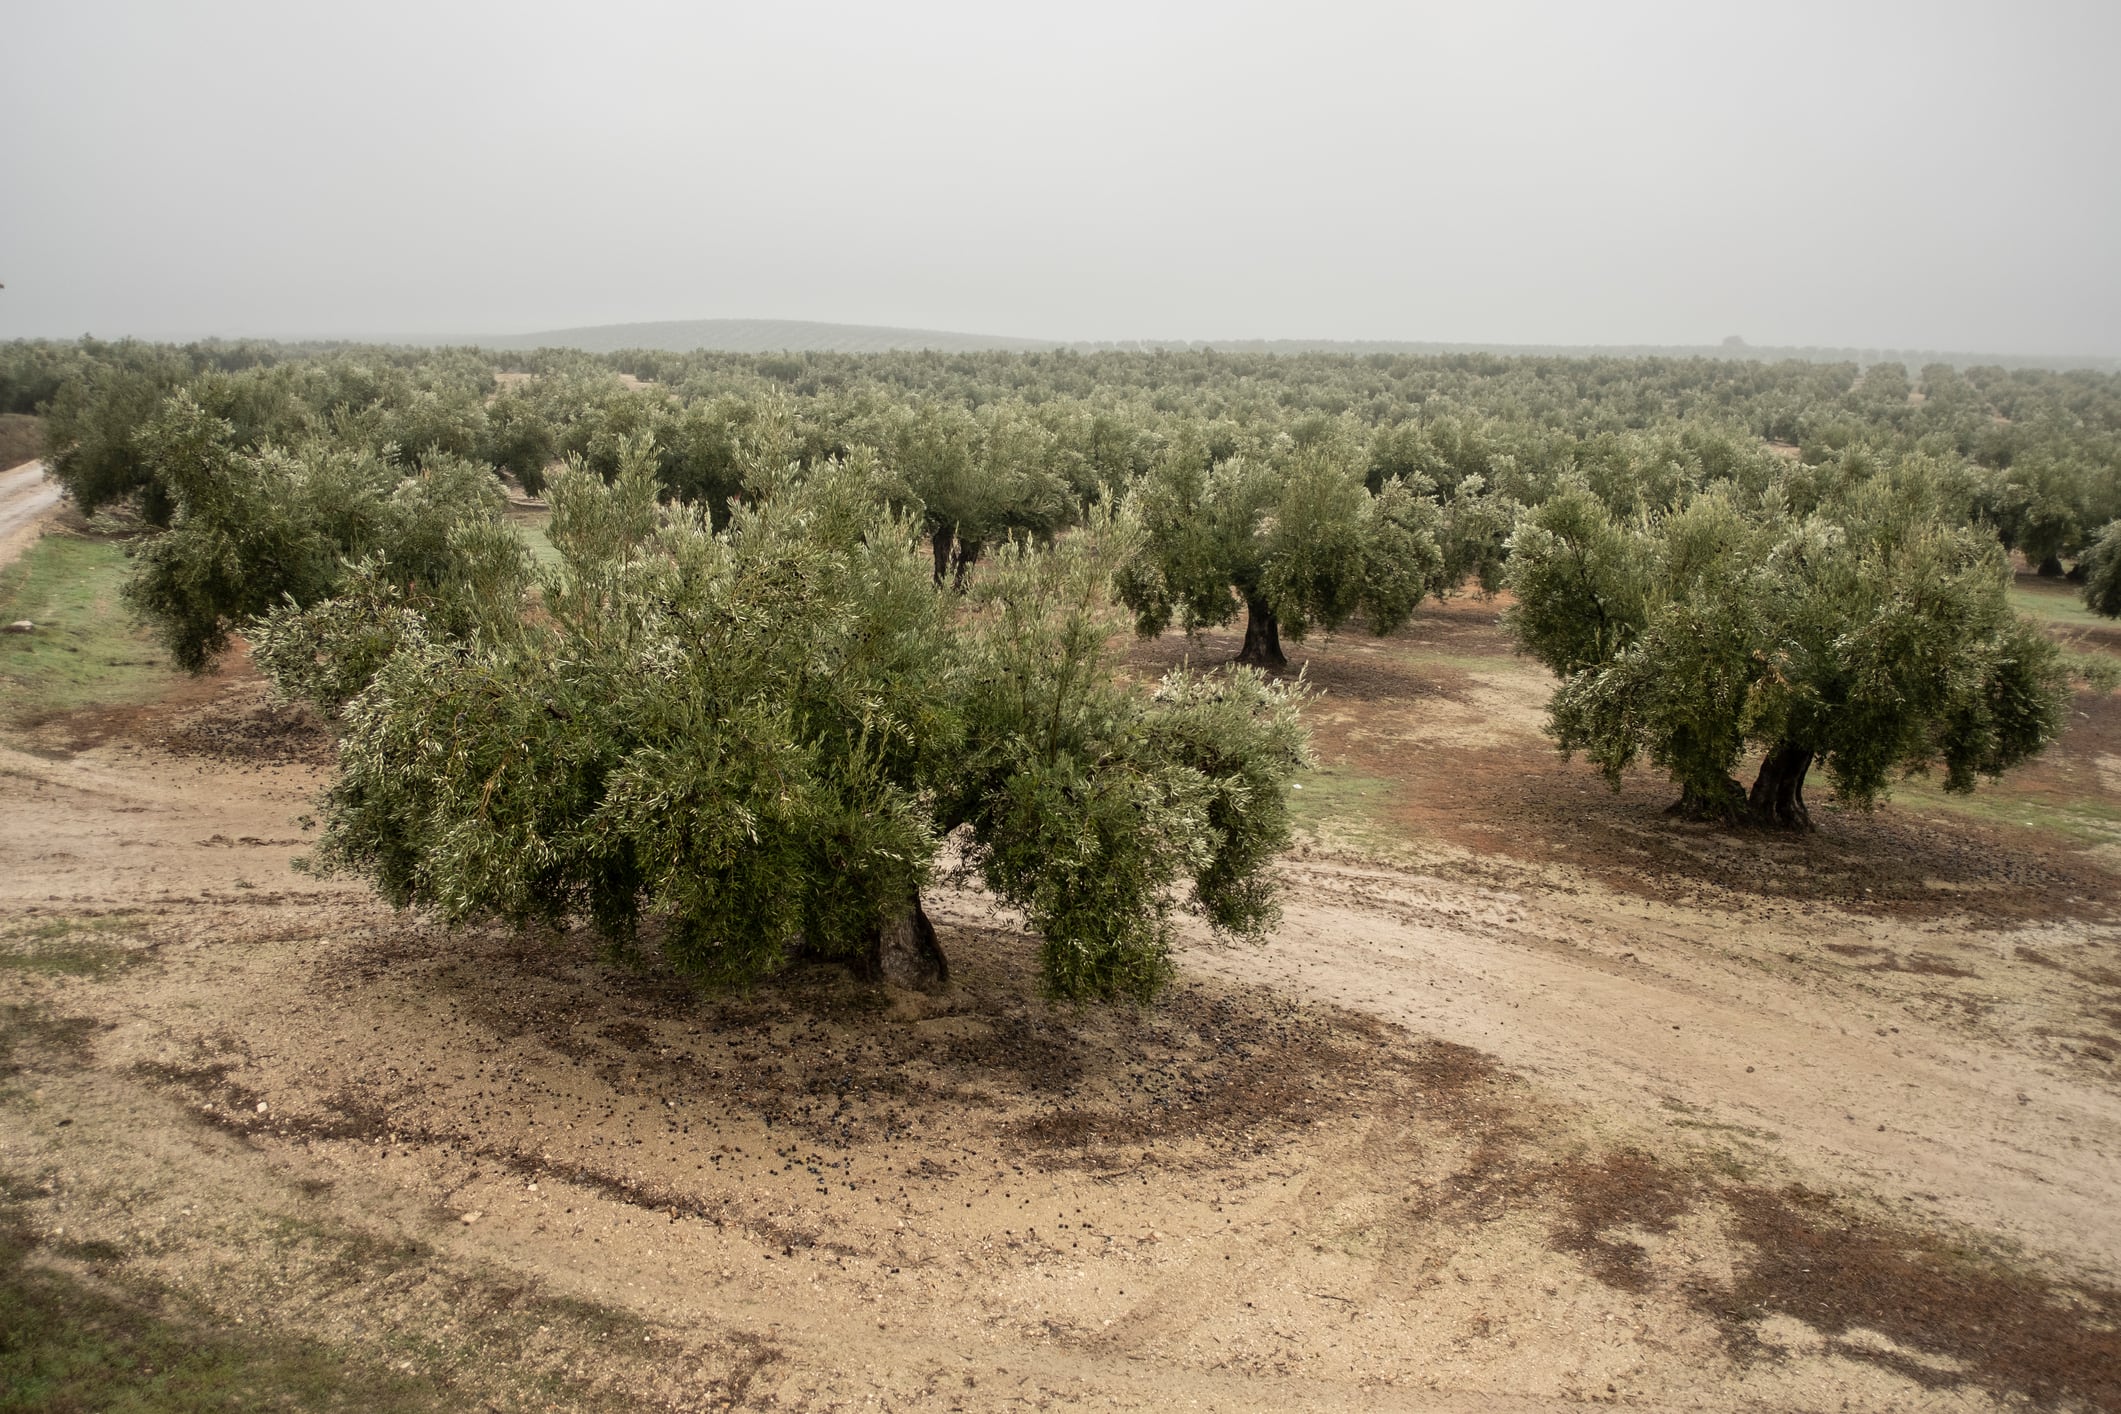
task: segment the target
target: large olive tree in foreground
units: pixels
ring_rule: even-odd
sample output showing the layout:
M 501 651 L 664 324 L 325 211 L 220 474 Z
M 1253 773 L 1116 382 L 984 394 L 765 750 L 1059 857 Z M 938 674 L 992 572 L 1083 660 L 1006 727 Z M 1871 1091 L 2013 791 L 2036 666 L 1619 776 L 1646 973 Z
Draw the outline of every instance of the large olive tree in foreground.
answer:
M 1218 931 L 1256 936 L 1274 916 L 1266 860 L 1289 839 L 1284 792 L 1305 751 L 1293 696 L 1246 672 L 1210 679 L 1174 674 L 1150 694 L 1114 676 L 1111 568 L 1130 549 L 1131 529 L 1107 514 L 1049 550 L 1009 548 L 967 597 L 938 595 L 913 522 L 889 511 L 889 479 L 861 457 L 779 474 L 717 534 L 692 506 L 658 506 L 652 459 L 634 452 L 612 483 L 576 470 L 553 480 L 551 538 L 562 558 L 508 618 L 446 633 L 370 576 L 330 603 L 281 613 L 260 630 L 265 662 L 294 665 L 286 686 L 341 658 L 368 664 L 369 681 L 343 703 L 340 773 L 328 792 L 318 864 L 371 877 L 388 899 L 454 920 L 586 921 L 620 941 L 648 924 L 674 965 L 712 978 L 755 978 L 798 952 L 934 978 L 944 967 L 920 902 L 946 837 L 1041 937 L 1045 985 L 1058 996 L 1150 995 L 1167 974 L 1173 908 L 1187 896 Z
M 1583 752 L 1617 788 L 1622 772 L 1645 755 L 1682 788 L 1678 810 L 1695 816 L 1803 828 L 1811 823 L 1802 790 L 1813 765 L 1823 766 L 1838 798 L 1863 807 L 1878 799 L 1894 775 L 1942 766 L 1946 788 L 1963 791 L 2040 751 L 2059 731 L 2068 685 L 2056 648 L 2007 606 L 2008 565 L 1992 536 L 1941 517 L 1923 484 L 1882 478 L 1852 489 L 1817 513 L 1798 518 L 1774 496 L 1747 504 L 1728 491 L 1707 492 L 1662 517 L 1623 522 L 1581 487 L 1562 491 L 1527 517 L 1515 536 L 1508 582 L 1520 601 L 1507 617 L 1520 645 L 1563 679 L 1550 705 L 1550 729 L 1565 753 Z M 1750 747 L 1763 755 L 1749 791 L 1732 777 Z

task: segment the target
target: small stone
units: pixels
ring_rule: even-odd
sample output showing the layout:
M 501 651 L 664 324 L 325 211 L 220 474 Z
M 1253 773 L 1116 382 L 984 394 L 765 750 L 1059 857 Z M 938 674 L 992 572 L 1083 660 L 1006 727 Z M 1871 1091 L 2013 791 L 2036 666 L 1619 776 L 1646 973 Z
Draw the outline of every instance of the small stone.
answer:
M 482 1212 L 475 1210 L 463 1213 L 460 1217 L 460 1221 L 467 1226 L 474 1224 L 483 1216 Z
M 268 1113 L 268 1102 L 261 1099 L 256 1105 L 256 1112 L 260 1114 Z

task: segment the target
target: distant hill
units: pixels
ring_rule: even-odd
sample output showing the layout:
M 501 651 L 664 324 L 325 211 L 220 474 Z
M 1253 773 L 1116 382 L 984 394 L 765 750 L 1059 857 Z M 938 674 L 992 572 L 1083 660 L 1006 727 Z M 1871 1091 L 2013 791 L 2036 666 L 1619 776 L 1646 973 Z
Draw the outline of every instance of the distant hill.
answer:
M 478 345 L 498 349 L 572 348 L 598 354 L 627 349 L 649 349 L 682 352 L 699 350 L 736 353 L 820 352 L 863 353 L 903 350 L 933 350 L 946 352 L 1043 351 L 1061 347 L 1061 342 L 966 333 L 792 320 L 710 319 L 596 326 L 478 339 Z
M 1078 342 L 1065 346 L 1078 351 L 1216 350 L 1220 352 L 1280 355 L 1331 354 L 1354 356 L 1377 354 L 1417 356 L 1484 355 L 1515 358 L 1698 358 L 1771 362 L 1789 361 L 1860 364 L 1901 363 L 1914 375 L 1926 364 L 1939 363 L 1961 368 L 1980 366 L 2121 372 L 2121 358 L 2093 356 L 2010 355 L 1899 349 L 1755 346 L 1737 342 L 1695 346 L 1611 345 L 1537 345 L 1440 342 L 1234 339 L 1230 340 L 1161 340 Z
M 1473 354 L 1506 357 L 1644 357 L 1905 364 L 1912 374 L 1928 363 L 2121 372 L 2121 358 L 2085 356 L 2030 356 L 1892 349 L 1751 346 L 1737 341 L 1697 346 L 1605 345 L 1601 346 L 1521 345 L 1489 343 L 1281 339 L 1070 341 L 795 320 L 711 319 L 607 325 L 450 341 L 503 350 L 570 348 L 598 354 L 633 349 L 761 354 L 785 352 L 872 353 L 905 350 L 982 352 L 1207 350 L 1231 353 L 1447 356 Z

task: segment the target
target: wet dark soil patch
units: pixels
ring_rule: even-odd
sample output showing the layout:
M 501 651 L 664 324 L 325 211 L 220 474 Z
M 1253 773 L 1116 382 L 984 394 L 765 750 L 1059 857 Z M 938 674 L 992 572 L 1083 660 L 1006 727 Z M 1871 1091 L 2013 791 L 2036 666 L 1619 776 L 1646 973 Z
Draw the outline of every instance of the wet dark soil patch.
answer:
M 1884 971 L 1962 979 L 1977 978 L 1979 974 L 1932 954 L 1917 952 L 1904 957 L 1890 956 L 1867 964 L 1863 970 Z
M 1735 1351 L 1754 1349 L 1751 1322 L 1777 1311 L 1794 1317 L 1833 1338 L 1861 1330 L 1883 1334 L 1899 1347 L 1945 1358 L 1957 1371 L 1844 1339 L 1835 1341 L 1840 1354 L 1876 1362 L 1930 1387 L 1973 1384 L 2000 1398 L 2022 1396 L 2041 1404 L 2121 1410 L 2121 1292 L 2101 1287 L 2078 1287 L 2039 1277 L 1928 1234 L 1890 1227 L 1853 1215 L 1830 1198 L 1799 1188 L 1729 1186 L 1715 1195 L 1728 1212 L 1727 1229 L 1750 1248 L 1731 1287 L 1705 1304 L 1720 1309 Z
M 77 1062 L 84 1054 L 90 1038 L 104 1026 L 88 1017 L 55 1014 L 34 1003 L 0 1003 L 0 1085 L 36 1064 Z
M 1466 1223 L 1491 1221 L 1512 1207 L 1539 1207 L 1555 1214 L 1548 1238 L 1555 1250 L 1573 1254 L 1604 1284 L 1633 1295 L 1665 1287 L 1721 1327 L 1729 1351 L 1740 1360 L 1780 1358 L 1781 1349 L 1761 1341 L 1758 1324 L 1774 1315 L 1793 1317 L 1820 1333 L 1838 1355 L 1881 1365 L 1933 1389 L 1965 1385 L 2046 1407 L 2121 1410 L 2121 1291 L 2041 1276 L 1943 1235 L 1860 1216 L 1839 1199 L 1804 1189 L 1740 1182 L 1631 1149 L 1551 1161 L 1507 1122 L 1478 1136 L 1461 1168 L 1439 1187 L 1444 1201 L 1423 1205 L 1416 1216 Z M 1734 1244 L 1729 1282 L 1659 1268 L 1645 1240 L 1671 1233 L 1681 1220 L 1696 1214 L 1711 1218 Z M 1495 1123 L 1502 1111 L 1474 1117 L 1476 1126 Z
M 701 990 L 644 960 L 637 968 L 615 964 L 583 933 L 539 937 L 497 929 L 449 933 L 412 924 L 386 929 L 318 964 L 314 985 L 337 1007 L 365 1007 L 360 994 L 383 986 L 437 999 L 453 1049 L 474 1054 L 504 1042 L 526 1042 L 546 1077 L 563 1066 L 564 1087 L 499 1066 L 453 1064 L 449 1082 L 387 1072 L 363 1082 L 398 1114 L 520 1113 L 537 1106 L 583 1107 L 592 1093 L 686 1124 L 708 1115 L 753 1117 L 799 1143 L 838 1152 L 977 1116 L 1040 1165 L 1101 1167 L 1109 1163 L 1182 1163 L 1261 1151 L 1292 1130 L 1418 1089 L 1442 1097 L 1488 1077 L 1493 1062 L 1464 1048 L 1417 1044 L 1403 1032 L 1361 1014 L 1294 1002 L 1267 989 L 1181 980 L 1152 1009 L 1052 1005 L 1038 994 L 1035 943 L 1010 929 L 938 922 L 954 983 L 940 999 L 884 992 L 830 965 L 802 964 L 741 994 Z M 460 1144 L 480 1127 L 455 1118 L 436 1126 Z
M 173 754 L 241 765 L 331 765 L 336 753 L 332 733 L 305 704 L 275 704 L 254 691 L 237 693 L 163 732 L 155 742 Z
M 1562 1218 L 1554 1230 L 1553 1241 L 1557 1249 L 1577 1254 L 1600 1280 L 1620 1290 L 1642 1291 L 1651 1284 L 1647 1248 L 1623 1230 L 1666 1234 L 1697 1202 L 1700 1184 L 1691 1177 L 1638 1150 L 1623 1149 L 1592 1161 L 1559 1166 L 1549 1183 L 1562 1208 Z
M 1868 814 L 1815 805 L 1816 832 L 1805 834 L 1729 829 L 1681 820 L 1664 813 L 1673 795 L 1667 783 L 1639 771 L 1612 792 L 1589 769 L 1534 750 L 1433 748 L 1372 760 L 1350 752 L 1350 765 L 1377 775 L 1390 770 L 1401 778 L 1385 809 L 1392 823 L 1410 836 L 1440 837 L 1477 854 L 1500 853 L 1531 862 L 1559 862 L 1582 868 L 1609 886 L 1671 904 L 1728 909 L 1780 904 L 1798 912 L 1820 904 L 1855 913 L 1925 918 L 1969 914 L 1995 923 L 2112 919 L 2121 909 L 2121 887 L 2097 861 L 2068 846 L 1967 821 L 1942 824 L 1890 806 Z
M 2047 969 L 2062 972 L 2082 982 L 2103 988 L 2121 990 L 2121 969 L 2094 962 L 2065 962 L 2035 948 L 2021 945 L 2014 949 L 2015 956 L 2019 959 Z

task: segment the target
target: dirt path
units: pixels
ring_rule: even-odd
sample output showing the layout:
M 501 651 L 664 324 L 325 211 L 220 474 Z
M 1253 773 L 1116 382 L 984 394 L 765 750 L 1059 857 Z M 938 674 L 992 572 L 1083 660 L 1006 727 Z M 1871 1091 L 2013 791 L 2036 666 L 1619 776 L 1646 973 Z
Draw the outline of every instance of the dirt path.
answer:
M 2013 958 L 2013 943 L 2115 956 L 2112 927 L 2029 928 L 2000 939 L 1864 919 L 1734 919 L 1715 929 L 1696 913 L 1619 898 L 1585 887 L 1476 890 L 1406 871 L 1321 860 L 1291 865 L 1286 923 L 1271 949 L 1198 953 L 1191 960 L 1236 979 L 1282 986 L 1482 1050 L 1622 1126 L 1712 1134 L 1744 1156 L 1831 1186 L 1858 1186 L 1919 1210 L 2013 1239 L 2111 1281 L 2121 1278 L 2121 1101 L 2110 1066 L 2065 1068 L 1925 1005 L 1939 977 L 1901 973 L 1924 986 L 1896 996 L 1862 960 L 1916 955 L 1968 964 L 1953 984 L 1996 1000 L 2014 986 L 2047 982 L 2049 969 Z M 1822 934 L 1857 950 L 1852 957 L 1821 949 Z
M 39 525 L 58 506 L 62 493 L 58 483 L 46 480 L 44 463 L 34 461 L 0 473 L 0 567 L 11 563 L 34 538 Z
M 1715 838 L 1661 833 L 1653 802 L 1567 795 L 1565 824 L 1511 820 L 1531 859 L 1428 835 L 1399 857 L 1317 840 L 1285 863 L 1285 923 L 1262 950 L 1190 938 L 1178 984 L 1155 1010 L 1051 1008 L 1036 999 L 1032 943 L 976 890 L 939 890 L 932 907 L 955 982 L 944 999 L 877 993 L 828 968 L 751 993 L 703 997 L 655 970 L 626 966 L 578 934 L 448 933 L 290 868 L 323 773 L 322 739 L 273 713 L 242 674 L 191 684 L 164 706 L 46 721 L 0 746 L 0 1205 L 52 1270 L 124 1288 L 140 1282 L 198 1308 L 231 1330 L 263 1313 L 346 1354 L 438 1381 L 453 1407 L 887 1409 L 2121 1409 L 2121 1123 L 2111 1052 L 2121 1026 L 2115 928 L 2084 898 L 2052 893 L 2069 864 L 1954 826 L 1880 824 L 1882 862 L 1842 875 L 1868 836 L 1840 837 L 1776 863 L 1812 881 L 1796 896 L 1743 893 Z M 1477 776 L 1485 740 L 1534 729 L 1504 666 L 1364 698 L 1362 675 L 1390 670 L 1387 654 L 1322 664 L 1321 746 L 1352 772 L 1376 742 L 1383 758 Z M 1926 878 L 1958 859 L 1891 829 L 1951 834 L 2004 864 L 1877 908 L 1912 857 Z M 1420 796 L 1473 840 L 1505 838 L 1437 779 Z M 1646 890 L 1618 862 L 1649 850 Z

